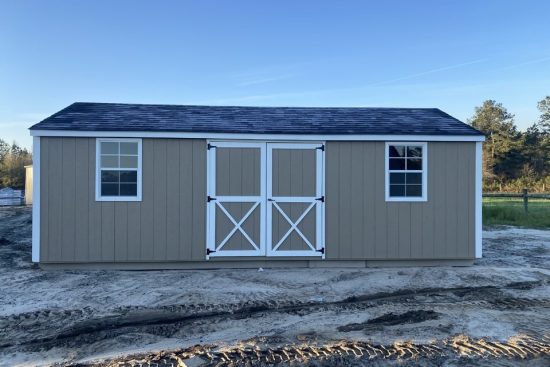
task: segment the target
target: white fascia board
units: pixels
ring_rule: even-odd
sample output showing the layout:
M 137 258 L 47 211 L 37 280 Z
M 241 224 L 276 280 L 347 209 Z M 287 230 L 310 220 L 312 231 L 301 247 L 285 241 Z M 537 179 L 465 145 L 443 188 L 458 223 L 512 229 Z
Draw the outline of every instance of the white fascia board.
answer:
M 475 173 L 475 258 L 481 258 L 482 256 L 482 188 L 482 158 L 483 160 L 482 142 L 477 142 L 476 145 Z
M 54 137 L 75 137 L 118 138 L 176 138 L 222 140 L 249 140 L 272 141 L 434 141 L 451 142 L 455 141 L 466 142 L 481 142 L 485 140 L 485 136 L 455 135 L 365 135 L 343 134 L 328 135 L 316 134 L 254 134 L 230 133 L 177 132 L 125 131 L 81 131 L 59 130 L 30 130 L 31 136 Z
M 32 262 L 36 263 L 40 261 L 40 205 L 41 201 L 40 192 L 41 163 L 40 152 L 40 137 L 34 135 L 33 140 L 33 192 L 32 215 Z

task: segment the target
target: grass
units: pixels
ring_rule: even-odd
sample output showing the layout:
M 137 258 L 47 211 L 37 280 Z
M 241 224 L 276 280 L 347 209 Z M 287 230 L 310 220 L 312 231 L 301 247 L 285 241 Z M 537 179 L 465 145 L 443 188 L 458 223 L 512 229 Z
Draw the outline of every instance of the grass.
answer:
M 483 225 L 487 226 L 508 225 L 544 229 L 550 229 L 550 199 L 529 199 L 528 206 L 528 213 L 524 211 L 523 198 L 483 198 Z

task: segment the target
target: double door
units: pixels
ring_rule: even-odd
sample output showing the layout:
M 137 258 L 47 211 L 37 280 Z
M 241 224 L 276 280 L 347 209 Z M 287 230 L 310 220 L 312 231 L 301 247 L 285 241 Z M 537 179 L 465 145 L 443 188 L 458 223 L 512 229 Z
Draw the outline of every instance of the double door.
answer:
M 246 256 L 289 256 L 324 257 L 324 143 L 285 143 L 217 141 L 208 143 L 208 154 L 207 257 Z

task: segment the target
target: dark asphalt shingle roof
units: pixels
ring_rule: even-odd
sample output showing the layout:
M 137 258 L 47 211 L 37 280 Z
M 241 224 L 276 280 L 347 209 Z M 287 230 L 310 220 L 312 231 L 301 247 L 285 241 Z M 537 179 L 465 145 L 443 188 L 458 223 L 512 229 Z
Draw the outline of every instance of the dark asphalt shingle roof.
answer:
M 30 128 L 34 130 L 101 131 L 144 131 L 169 132 L 238 133 L 301 134 L 370 134 L 405 135 L 409 134 L 422 135 L 482 135 L 479 131 L 436 108 L 420 108 L 300 107 L 258 107 L 163 105 L 76 102 Z

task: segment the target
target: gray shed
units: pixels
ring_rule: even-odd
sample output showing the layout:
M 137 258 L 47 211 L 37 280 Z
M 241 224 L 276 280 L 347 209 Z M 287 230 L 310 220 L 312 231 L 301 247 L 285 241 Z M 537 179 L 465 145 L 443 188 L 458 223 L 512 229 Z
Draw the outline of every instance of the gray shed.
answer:
M 437 109 L 407 108 L 327 108 L 192 106 L 94 103 L 74 103 L 30 128 L 34 140 L 33 215 L 33 261 L 44 267 L 73 267 L 142 269 L 165 268 L 274 267 L 430 265 L 468 265 L 481 255 L 481 191 L 482 133 Z

